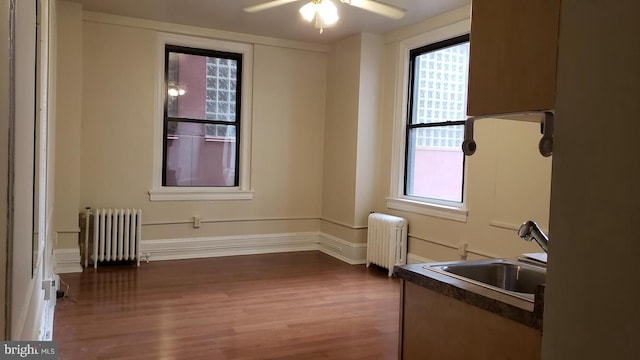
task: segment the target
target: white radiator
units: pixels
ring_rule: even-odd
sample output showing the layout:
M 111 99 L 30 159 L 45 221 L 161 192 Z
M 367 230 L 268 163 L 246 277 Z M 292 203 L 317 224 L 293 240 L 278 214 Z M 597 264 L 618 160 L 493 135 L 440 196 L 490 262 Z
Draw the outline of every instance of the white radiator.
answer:
M 385 214 L 375 213 L 371 213 L 368 218 L 367 249 L 367 258 L 366 265 L 368 266 L 372 263 L 387 269 L 391 277 L 394 265 L 402 265 L 406 264 L 407 245 L 407 220 L 403 218 Z
M 94 268 L 97 268 L 98 262 L 123 261 L 130 261 L 135 260 L 138 267 L 140 263 L 140 247 L 142 216 L 142 209 L 96 209 L 94 215 L 88 208 L 86 219 L 87 223 L 85 235 L 85 254 L 89 254 L 89 221 L 94 220 L 91 224 L 93 229 L 92 239 L 93 247 L 92 257 Z M 85 267 L 88 267 L 88 257 L 85 255 Z

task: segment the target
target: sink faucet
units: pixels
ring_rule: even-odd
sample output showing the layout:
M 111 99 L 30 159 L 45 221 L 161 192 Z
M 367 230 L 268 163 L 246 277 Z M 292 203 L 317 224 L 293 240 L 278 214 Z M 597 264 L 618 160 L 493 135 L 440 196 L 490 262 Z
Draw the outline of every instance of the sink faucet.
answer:
M 529 220 L 522 224 L 518 230 L 518 236 L 524 240 L 527 241 L 535 240 L 538 245 L 547 253 L 548 251 L 548 244 L 549 240 L 547 235 L 543 232 L 539 226 L 535 221 Z

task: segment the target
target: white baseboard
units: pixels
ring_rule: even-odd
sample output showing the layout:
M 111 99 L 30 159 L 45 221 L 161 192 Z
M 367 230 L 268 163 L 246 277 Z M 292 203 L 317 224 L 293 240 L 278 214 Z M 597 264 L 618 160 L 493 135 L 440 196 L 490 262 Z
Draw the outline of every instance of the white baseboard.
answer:
M 407 260 L 408 264 L 425 263 L 436 262 L 436 261 L 431 259 L 420 256 L 412 253 L 408 253 L 407 258 Z
M 306 232 L 302 233 L 287 233 L 231 236 L 148 240 L 141 240 L 141 260 L 156 261 L 229 256 L 302 251 L 320 251 L 352 265 L 366 263 L 366 244 L 352 243 L 328 234 L 316 232 Z M 58 249 L 54 250 L 55 271 L 57 274 L 66 273 L 82 272 L 81 260 L 79 249 Z
M 44 308 L 41 314 L 40 327 L 37 339 L 40 341 L 52 341 L 53 337 L 54 319 L 55 310 L 56 302 L 56 295 L 54 291 L 51 299 L 44 301 Z
M 150 240 L 141 240 L 141 259 L 152 261 L 185 259 L 215 257 L 286 252 L 318 250 L 318 232 L 296 233 L 228 236 L 218 237 Z
M 141 251 L 143 260 L 148 256 L 149 261 L 169 260 L 199 258 L 242 255 L 318 250 L 352 265 L 366 263 L 366 244 L 355 244 L 324 233 L 312 232 L 305 233 L 290 233 L 230 236 L 220 237 L 175 239 L 141 240 Z
M 69 249 L 54 249 L 53 253 L 54 261 L 54 271 L 56 274 L 69 273 L 73 273 L 82 272 L 83 270 L 81 263 L 81 259 L 80 252 L 79 248 L 73 248 Z
M 319 239 L 318 250 L 352 265 L 361 264 L 365 264 L 366 262 L 367 245 L 364 243 L 352 243 L 331 235 L 324 233 L 319 233 Z

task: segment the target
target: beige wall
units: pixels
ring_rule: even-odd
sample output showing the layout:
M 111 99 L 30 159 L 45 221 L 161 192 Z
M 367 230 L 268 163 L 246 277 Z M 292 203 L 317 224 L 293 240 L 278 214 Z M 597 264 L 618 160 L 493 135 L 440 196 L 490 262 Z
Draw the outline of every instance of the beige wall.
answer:
M 515 230 L 519 224 L 528 219 L 536 220 L 546 229 L 548 225 L 551 170 L 551 159 L 542 157 L 539 153 L 537 144 L 541 136 L 539 124 L 523 122 L 490 119 L 478 121 L 475 127 L 475 136 L 478 146 L 477 154 L 466 158 L 465 200 L 468 213 L 467 222 L 461 222 L 403 211 L 388 209 L 384 199 L 390 195 L 393 129 L 397 108 L 403 105 L 397 101 L 396 84 L 399 76 L 398 65 L 401 41 L 410 41 L 417 35 L 441 32 L 443 27 L 469 18 L 468 6 L 387 35 L 384 51 L 384 93 L 381 130 L 382 136 L 379 162 L 383 164 L 379 174 L 380 181 L 377 194 L 376 211 L 390 213 L 407 218 L 409 222 L 409 252 L 420 257 L 435 260 L 449 260 L 459 258 L 457 248 L 460 243 L 468 243 L 469 258 L 516 256 L 525 252 L 542 252 L 536 245 L 525 243 L 518 238 Z
M 640 104 L 640 41 L 620 41 L 640 32 L 637 16 L 640 12 L 640 3 L 634 0 L 619 1 L 612 7 L 610 3 L 562 0 L 556 106 L 557 112 L 551 206 L 551 237 L 545 305 L 545 331 L 543 339 L 543 359 L 636 359 L 639 355 L 637 346 L 640 324 L 638 267 L 640 208 L 640 163 L 637 150 L 638 144 Z
M 76 206 L 76 212 L 85 207 L 142 207 L 146 221 L 154 219 L 147 193 L 150 188 L 153 173 L 154 107 L 155 65 L 156 45 L 153 31 L 84 21 L 82 25 L 82 44 L 80 56 L 83 60 L 81 134 L 80 168 L 81 188 L 79 202 Z
M 223 201 L 170 201 L 150 202 L 148 192 L 152 188 L 155 121 L 155 97 L 156 62 L 157 31 L 138 25 L 133 19 L 134 26 L 123 26 L 103 21 L 86 20 L 87 13 L 77 34 L 69 39 L 73 46 L 60 62 L 63 71 L 82 65 L 81 85 L 75 82 L 78 72 L 70 74 L 70 81 L 60 86 L 69 86 L 75 99 L 81 98 L 80 106 L 62 105 L 60 112 L 82 110 L 79 123 L 75 111 L 71 116 L 74 128 L 67 132 L 64 124 L 58 127 L 59 162 L 68 161 L 69 171 L 60 171 L 56 183 L 60 193 L 57 219 L 70 219 L 59 222 L 60 228 L 73 226 L 78 213 L 85 207 L 138 207 L 143 209 L 143 240 L 318 231 L 321 206 L 327 56 L 323 51 L 305 50 L 279 45 L 253 44 L 253 112 L 251 189 L 255 191 L 253 200 Z M 59 11 L 72 19 L 66 28 L 78 25 L 77 3 L 66 6 Z M 80 185 L 79 196 L 66 192 L 68 183 Z M 197 230 L 190 226 L 196 214 L 202 218 L 203 226 Z M 74 239 L 58 243 L 59 248 L 75 248 Z M 72 149 L 79 141 L 79 149 Z M 59 89 L 60 95 L 68 89 Z
M 252 216 L 318 218 L 321 210 L 322 168 L 324 136 L 325 103 L 327 62 L 326 54 L 261 45 L 255 45 L 254 50 L 254 105 L 252 175 L 252 186 L 256 192 L 254 204 L 251 204 Z
M 379 128 L 381 117 L 381 100 L 383 93 L 382 88 L 383 42 L 381 36 L 370 34 L 361 34 L 360 78 L 358 108 L 357 148 L 356 163 L 356 179 L 354 225 L 366 226 L 368 213 L 374 210 L 375 199 L 376 195 L 375 191 L 377 183 L 376 174 L 376 169 L 379 164 L 377 157 L 380 149 L 379 143 L 382 135 Z
M 58 247 L 69 248 L 77 246 L 79 226 L 78 221 L 78 210 L 80 203 L 80 194 L 81 176 L 80 172 L 81 142 L 81 117 L 83 93 L 82 84 L 82 71 L 83 57 L 79 55 L 82 48 L 82 4 L 61 0 L 58 4 L 58 32 L 57 55 L 56 127 L 55 160 L 56 165 L 55 194 L 56 199 L 54 213 L 55 230 L 57 234 Z
M 370 34 L 357 34 L 335 43 L 329 55 L 327 102 L 327 115 L 325 129 L 322 218 L 323 219 L 321 231 L 352 243 L 366 243 L 366 235 L 367 215 L 374 209 L 376 181 L 377 160 L 380 138 L 379 128 L 382 73 L 382 53 L 383 45 L 381 36 Z
M 324 164 L 323 173 L 322 204 L 322 217 L 340 223 L 348 225 L 354 225 L 356 187 L 356 170 L 359 92 L 360 82 L 360 36 L 356 35 L 333 44 L 328 60 L 326 117 L 325 122 Z

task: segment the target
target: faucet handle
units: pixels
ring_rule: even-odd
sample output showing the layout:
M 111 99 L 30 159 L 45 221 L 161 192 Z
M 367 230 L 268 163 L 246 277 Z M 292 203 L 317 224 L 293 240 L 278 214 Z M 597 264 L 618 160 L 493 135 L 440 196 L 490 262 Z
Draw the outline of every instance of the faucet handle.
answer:
M 522 224 L 518 230 L 518 236 L 522 239 L 526 241 L 530 241 L 535 240 L 542 249 L 546 252 L 548 251 L 548 236 L 541 230 L 539 226 L 535 221 L 529 220 Z
M 529 221 L 525 222 L 519 227 L 518 232 L 518 236 L 524 240 L 529 241 L 531 241 L 531 239 L 532 221 Z

